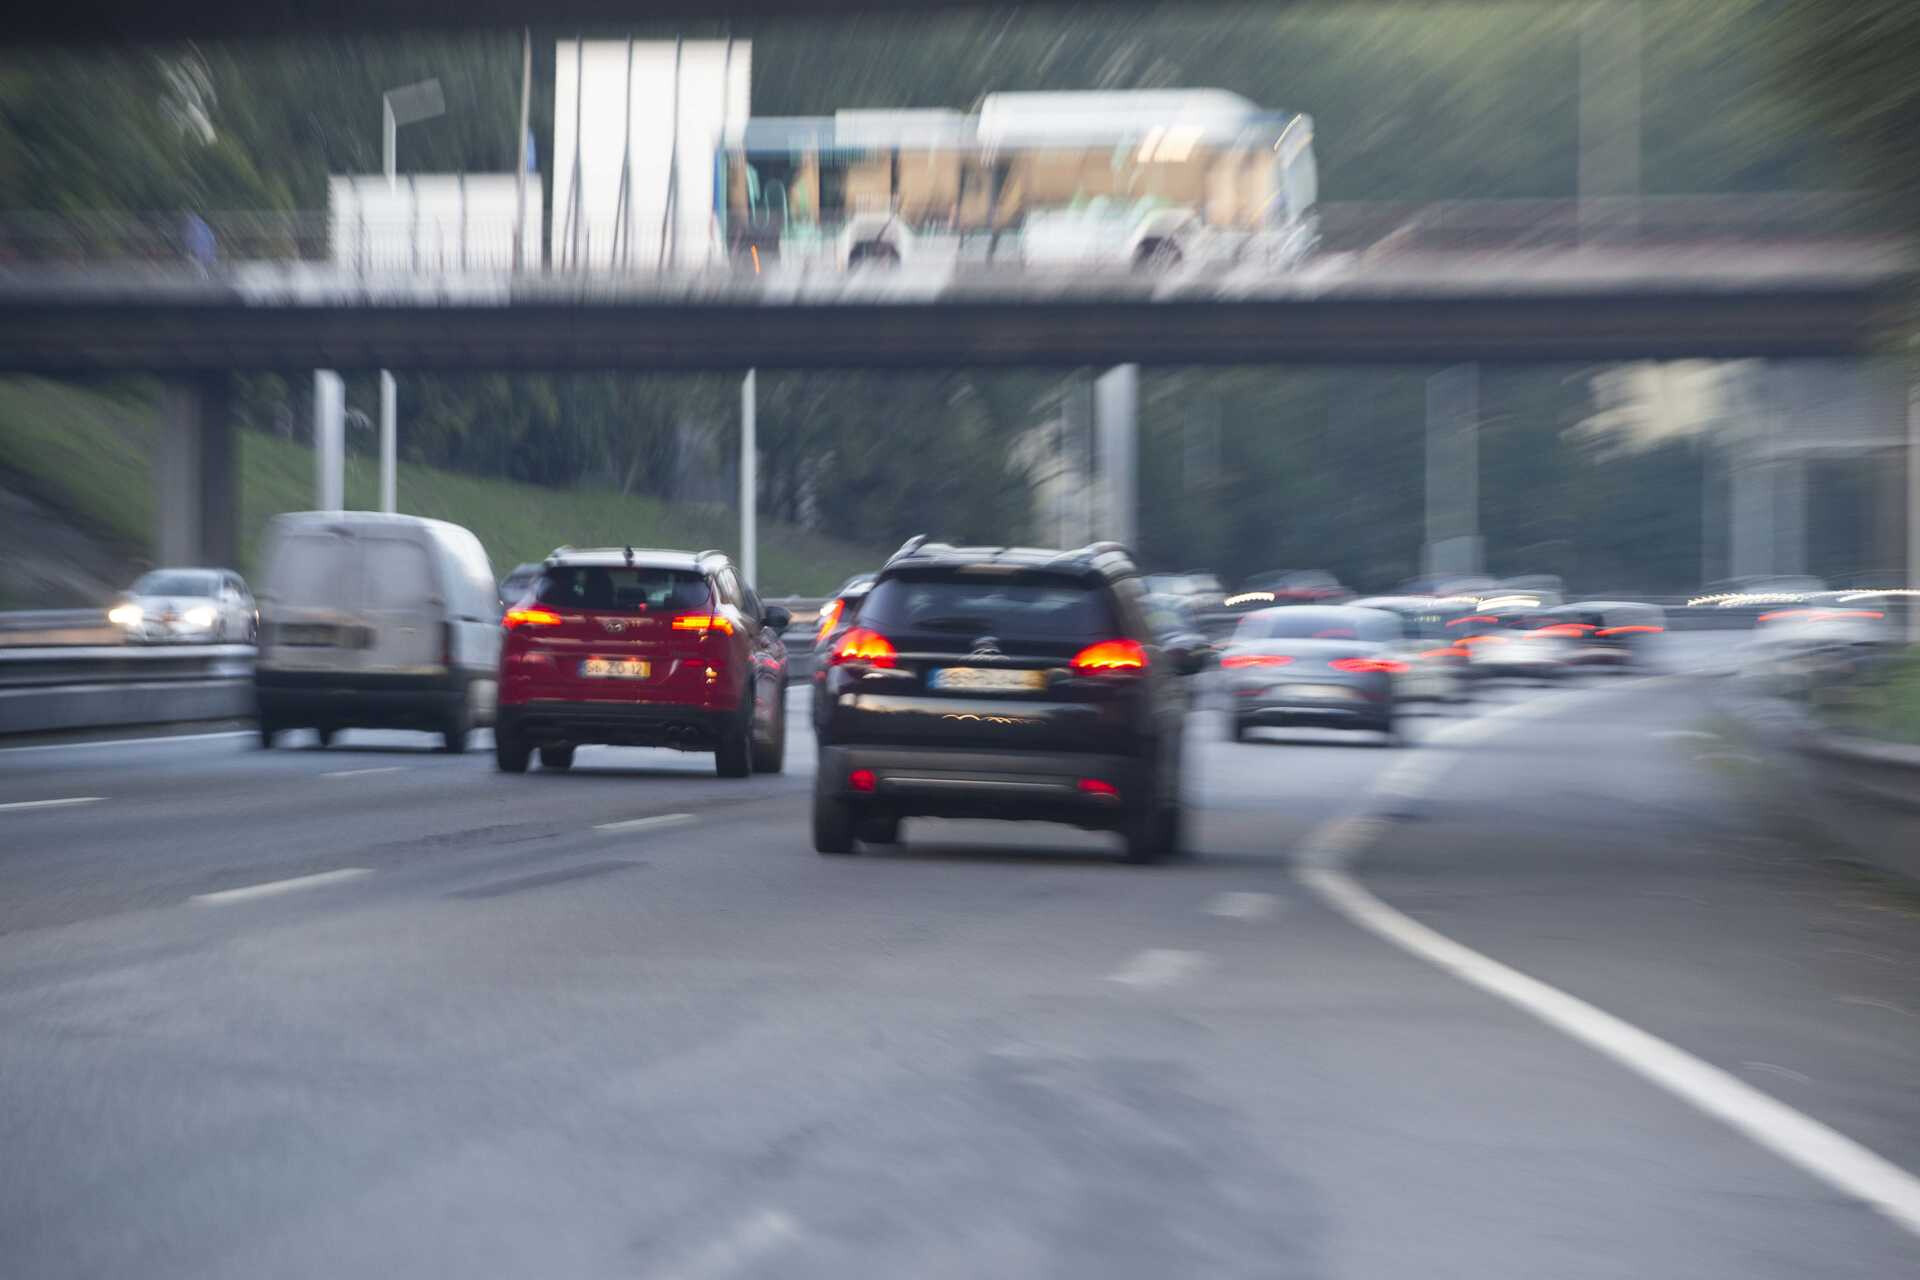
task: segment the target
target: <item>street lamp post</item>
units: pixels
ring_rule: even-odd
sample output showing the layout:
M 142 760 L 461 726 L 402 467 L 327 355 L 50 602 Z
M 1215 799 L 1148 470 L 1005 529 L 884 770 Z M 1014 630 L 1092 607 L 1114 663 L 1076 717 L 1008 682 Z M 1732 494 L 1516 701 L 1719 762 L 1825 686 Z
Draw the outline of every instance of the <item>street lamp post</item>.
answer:
M 397 184 L 397 130 L 399 126 L 431 119 L 445 113 L 446 107 L 443 91 L 437 78 L 386 91 L 382 96 L 383 134 L 383 171 L 392 190 Z M 397 509 L 397 389 L 392 374 L 383 368 L 379 374 L 380 396 L 380 502 L 382 511 L 393 514 Z M 412 212 L 412 221 L 417 233 L 419 219 L 417 206 Z

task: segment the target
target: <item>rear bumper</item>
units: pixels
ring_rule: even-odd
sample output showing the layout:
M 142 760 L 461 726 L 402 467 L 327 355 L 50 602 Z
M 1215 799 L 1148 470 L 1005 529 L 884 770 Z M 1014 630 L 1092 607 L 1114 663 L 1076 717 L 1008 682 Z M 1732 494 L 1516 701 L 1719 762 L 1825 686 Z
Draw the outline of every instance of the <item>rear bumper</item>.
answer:
M 499 706 L 496 733 L 522 738 L 531 744 L 556 743 L 641 746 L 669 746 L 690 750 L 714 750 L 721 731 L 740 714 L 737 709 L 675 704 L 648 704 L 538 699 Z
M 467 675 L 456 671 L 426 675 L 397 675 L 295 671 L 255 668 L 256 703 L 261 720 L 285 724 L 348 727 L 438 729 L 461 710 L 467 699 Z
M 1152 780 L 1146 763 L 1138 758 L 1098 754 L 849 746 L 822 746 L 816 783 L 820 791 L 855 803 L 866 811 L 890 815 L 1056 821 L 1097 829 L 1118 828 L 1127 813 L 1146 800 Z M 874 773 L 873 791 L 854 791 L 848 776 L 858 769 Z M 1080 790 L 1080 779 L 1096 779 L 1112 786 L 1118 795 L 1101 795 Z

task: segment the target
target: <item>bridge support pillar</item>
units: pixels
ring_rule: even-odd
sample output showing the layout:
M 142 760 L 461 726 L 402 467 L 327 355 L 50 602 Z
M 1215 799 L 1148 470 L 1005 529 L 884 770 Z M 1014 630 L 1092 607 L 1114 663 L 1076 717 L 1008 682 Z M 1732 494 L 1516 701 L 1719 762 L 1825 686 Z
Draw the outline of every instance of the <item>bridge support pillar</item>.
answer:
M 153 553 L 156 564 L 231 566 L 237 561 L 237 470 L 226 374 L 219 374 L 171 381 L 164 387 L 160 431 L 153 441 L 151 466 L 154 519 Z
M 1459 365 L 1434 375 L 1427 380 L 1426 540 L 1421 561 L 1426 575 L 1469 576 L 1483 572 L 1483 543 L 1478 530 L 1478 365 Z
M 1120 542 L 1132 549 L 1137 541 L 1138 365 L 1115 366 L 1095 382 L 1094 399 L 1098 472 L 1104 510 L 1096 536 Z

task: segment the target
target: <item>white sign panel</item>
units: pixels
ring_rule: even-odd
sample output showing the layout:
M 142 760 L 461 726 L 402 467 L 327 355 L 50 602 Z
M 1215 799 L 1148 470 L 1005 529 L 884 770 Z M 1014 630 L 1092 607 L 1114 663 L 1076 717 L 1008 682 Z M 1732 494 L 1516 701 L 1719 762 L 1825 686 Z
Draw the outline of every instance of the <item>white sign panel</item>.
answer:
M 510 174 L 403 174 L 391 182 L 383 175 L 333 175 L 329 177 L 329 256 L 334 265 L 361 272 L 453 272 L 463 270 L 503 270 L 512 268 L 514 236 L 521 225 L 515 214 L 518 179 Z M 527 174 L 524 231 L 527 263 L 537 264 L 542 232 L 540 175 Z
M 558 41 L 556 62 L 552 259 L 556 267 L 587 266 L 651 271 L 658 265 L 696 269 L 721 256 L 715 216 L 715 158 L 725 133 L 739 130 L 750 112 L 750 40 L 683 41 L 636 41 L 617 41 Z M 621 194 L 623 162 L 628 172 L 628 198 L 623 208 Z M 667 217 L 670 187 L 674 213 Z

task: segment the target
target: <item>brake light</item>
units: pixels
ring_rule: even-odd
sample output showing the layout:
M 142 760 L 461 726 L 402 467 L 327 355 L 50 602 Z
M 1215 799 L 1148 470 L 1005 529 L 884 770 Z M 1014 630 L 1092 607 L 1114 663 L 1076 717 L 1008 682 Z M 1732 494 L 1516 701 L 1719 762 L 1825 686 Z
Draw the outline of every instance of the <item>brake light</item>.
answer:
M 1427 659 L 1436 659 L 1452 657 L 1467 657 L 1470 651 L 1463 641 L 1461 644 L 1444 646 L 1423 651 L 1420 656 Z
M 1254 667 L 1277 667 L 1290 664 L 1293 660 L 1291 656 L 1279 655 L 1249 654 L 1228 656 L 1222 659 L 1220 665 L 1227 669 L 1236 669 Z
M 506 610 L 502 622 L 504 627 L 509 630 L 522 626 L 544 626 L 559 625 L 562 621 L 558 614 L 550 610 L 539 608 L 516 608 Z
M 1076 786 L 1078 791 L 1086 795 L 1103 798 L 1117 799 L 1119 795 L 1117 788 L 1110 782 L 1101 779 L 1084 777 L 1077 779 Z
M 1098 642 L 1083 649 L 1072 658 L 1071 667 L 1077 672 L 1085 674 L 1101 674 L 1142 671 L 1147 665 L 1146 653 L 1140 644 L 1130 639 L 1118 639 Z
M 1408 669 L 1408 664 L 1395 660 L 1349 657 L 1331 660 L 1328 665 L 1333 669 L 1350 673 L 1405 673 Z
M 1664 628 L 1660 626 L 1635 624 L 1612 627 L 1599 630 L 1595 633 L 1597 637 L 1606 637 L 1630 634 L 1662 633 Z
M 886 637 L 870 629 L 857 627 L 847 631 L 833 651 L 830 660 L 834 665 L 850 662 L 862 663 L 879 668 L 891 668 L 895 666 L 896 650 Z
M 1534 629 L 1530 634 L 1536 637 L 1549 638 L 1582 638 L 1584 624 L 1570 623 L 1560 623 L 1547 625 Z
M 819 615 L 819 623 L 817 637 L 824 637 L 832 628 L 839 618 L 844 609 L 845 602 L 843 598 L 836 598 L 823 607 Z
M 1491 615 L 1467 615 L 1448 621 L 1445 625 L 1450 628 L 1470 624 L 1493 624 L 1498 622 L 1498 618 Z
M 733 634 L 733 624 L 727 616 L 722 614 L 686 614 L 673 617 L 671 625 L 674 630 L 707 631 L 717 631 L 729 635 Z
M 851 790 L 863 793 L 873 793 L 877 788 L 877 778 L 873 771 L 864 768 L 851 771 L 848 776 L 848 785 Z

